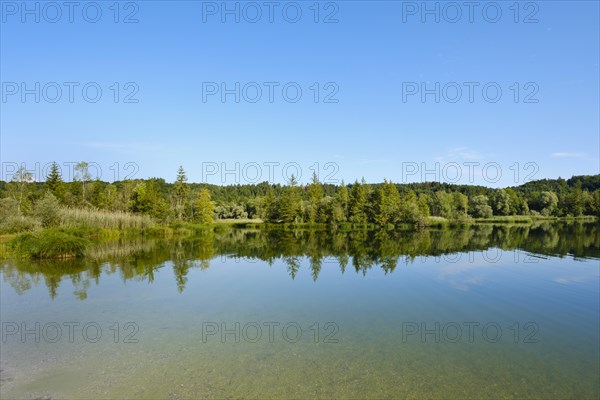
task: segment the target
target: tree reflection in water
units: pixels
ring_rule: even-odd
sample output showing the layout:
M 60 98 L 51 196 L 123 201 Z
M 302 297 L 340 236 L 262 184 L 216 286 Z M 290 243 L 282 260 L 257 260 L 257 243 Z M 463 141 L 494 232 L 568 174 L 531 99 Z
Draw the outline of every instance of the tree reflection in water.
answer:
M 131 280 L 153 282 L 155 273 L 160 268 L 171 265 L 179 291 L 184 292 L 188 273 L 193 268 L 207 269 L 215 258 L 237 257 L 250 260 L 260 260 L 272 264 L 279 259 L 283 260 L 291 279 L 295 278 L 300 268 L 303 258 L 307 258 L 313 280 L 317 281 L 325 258 L 334 259 L 343 274 L 350 263 L 355 271 L 365 276 L 371 268 L 380 267 L 387 275 L 395 270 L 400 260 L 411 263 L 418 256 L 439 256 L 498 248 L 502 250 L 519 250 L 540 255 L 581 258 L 600 258 L 600 227 L 595 223 L 544 223 L 529 225 L 478 225 L 464 228 L 393 231 L 366 231 L 334 232 L 323 230 L 281 230 L 225 228 L 204 231 L 192 237 L 173 239 L 143 239 L 106 242 L 95 245 L 85 259 L 49 260 L 5 260 L 0 268 L 5 280 L 20 294 L 39 284 L 42 279 L 48 288 L 51 299 L 55 298 L 61 281 L 69 278 L 75 288 L 74 295 L 85 301 L 92 280 L 98 285 L 102 275 L 119 274 L 124 281 Z

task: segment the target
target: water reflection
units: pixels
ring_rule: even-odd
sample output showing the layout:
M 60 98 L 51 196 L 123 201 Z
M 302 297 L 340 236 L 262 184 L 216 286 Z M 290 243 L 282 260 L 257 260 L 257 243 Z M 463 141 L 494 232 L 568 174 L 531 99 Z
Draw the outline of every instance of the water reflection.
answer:
M 241 258 L 249 262 L 260 260 L 272 264 L 279 259 L 283 260 L 292 279 L 296 278 L 303 258 L 307 258 L 313 280 L 317 281 L 324 263 L 336 263 L 343 274 L 350 268 L 364 276 L 372 268 L 380 267 L 385 273 L 392 273 L 400 263 L 410 263 L 420 256 L 444 256 L 445 262 L 452 262 L 461 254 L 476 251 L 489 251 L 491 263 L 499 253 L 490 251 L 498 248 L 502 251 L 521 250 L 534 256 L 569 256 L 575 258 L 600 258 L 600 225 L 593 223 L 544 223 L 530 225 L 480 225 L 462 229 L 407 231 L 392 232 L 374 231 L 337 232 L 306 230 L 297 231 L 220 228 L 203 232 L 193 237 L 168 240 L 145 240 L 109 242 L 96 245 L 85 259 L 32 261 L 28 260 L 10 260 L 3 263 L 0 270 L 5 280 L 20 294 L 39 284 L 43 279 L 51 298 L 55 298 L 61 281 L 69 279 L 75 288 L 74 295 L 84 301 L 92 281 L 98 284 L 102 275 L 119 274 L 124 281 L 131 280 L 153 282 L 155 273 L 160 268 L 171 265 L 179 292 L 184 292 L 189 271 L 194 268 L 205 269 L 218 259 Z

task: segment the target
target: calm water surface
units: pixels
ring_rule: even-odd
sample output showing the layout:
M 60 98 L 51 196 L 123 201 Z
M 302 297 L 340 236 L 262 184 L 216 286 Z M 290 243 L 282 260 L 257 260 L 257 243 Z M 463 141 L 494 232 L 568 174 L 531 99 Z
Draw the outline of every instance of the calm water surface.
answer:
M 589 399 L 600 397 L 600 280 L 600 228 L 594 224 L 543 224 L 534 226 L 482 226 L 466 229 L 391 233 L 361 232 L 347 233 L 270 231 L 228 228 L 179 240 L 146 240 L 100 244 L 86 260 L 41 262 L 3 261 L 0 271 L 2 337 L 0 364 L 1 398 L 170 398 L 566 398 Z

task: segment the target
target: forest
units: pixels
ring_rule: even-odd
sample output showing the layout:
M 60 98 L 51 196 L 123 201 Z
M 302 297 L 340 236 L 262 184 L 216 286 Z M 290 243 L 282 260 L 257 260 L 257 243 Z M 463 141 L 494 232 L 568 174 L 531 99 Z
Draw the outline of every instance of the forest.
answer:
M 600 175 L 580 176 L 532 181 L 519 186 L 504 188 L 493 188 L 469 185 L 457 185 L 434 182 L 399 184 L 388 181 L 380 183 L 367 183 L 363 180 L 348 184 L 333 185 L 320 183 L 315 174 L 309 184 L 300 184 L 293 176 L 286 185 L 265 183 L 222 186 L 199 183 L 189 183 L 184 168 L 179 166 L 174 183 L 168 183 L 162 178 L 140 179 L 111 182 L 91 180 L 87 162 L 79 162 L 73 181 L 65 183 L 55 162 L 44 182 L 34 182 L 30 173 L 23 168 L 16 171 L 10 182 L 0 181 L 0 233 L 9 234 L 63 226 L 100 225 L 107 228 L 140 227 L 181 223 L 209 224 L 218 221 L 249 221 L 276 224 L 343 226 L 347 225 L 394 228 L 403 224 L 423 227 L 441 222 L 466 223 L 488 219 L 508 220 L 522 216 L 533 218 L 600 216 Z

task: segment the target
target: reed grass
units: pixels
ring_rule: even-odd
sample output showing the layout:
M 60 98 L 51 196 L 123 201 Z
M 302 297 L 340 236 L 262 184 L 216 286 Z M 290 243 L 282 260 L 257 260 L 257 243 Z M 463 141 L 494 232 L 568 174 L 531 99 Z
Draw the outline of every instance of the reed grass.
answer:
M 34 233 L 26 233 L 20 234 L 13 238 L 9 243 L 14 255 L 21 258 L 50 259 L 63 258 L 82 257 L 89 243 L 87 239 L 68 234 L 57 230 L 50 229 Z
M 107 211 L 87 209 L 67 208 L 62 208 L 60 212 L 61 222 L 61 226 L 69 228 L 78 227 L 82 226 L 112 230 L 135 229 L 146 229 L 154 226 L 155 224 L 151 217 L 144 215 L 136 215 L 119 211 Z

